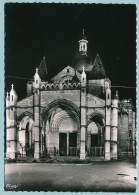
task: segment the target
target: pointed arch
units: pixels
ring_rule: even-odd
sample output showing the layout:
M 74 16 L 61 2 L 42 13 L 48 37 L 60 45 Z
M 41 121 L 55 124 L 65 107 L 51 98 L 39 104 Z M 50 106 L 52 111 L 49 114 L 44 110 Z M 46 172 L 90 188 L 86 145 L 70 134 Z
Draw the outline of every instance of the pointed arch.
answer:
M 64 107 L 67 111 L 67 109 L 70 110 L 75 113 L 79 116 L 80 110 L 78 106 L 74 103 L 66 99 L 59 99 L 55 100 L 47 105 L 43 110 L 41 113 L 41 118 L 43 119 L 47 116 L 45 115 L 49 113 L 48 112 L 53 110 L 54 109 L 60 107 Z
M 59 126 L 62 121 L 68 118 L 76 122 L 79 130 L 80 124 L 80 112 L 79 107 L 72 102 L 68 100 L 64 99 L 59 99 L 57 100 L 56 100 L 47 105 L 47 107 L 43 109 L 42 113 L 41 114 L 41 120 L 46 124 L 43 126 L 46 126 L 49 120 L 49 132 L 54 133 L 54 132 L 58 132 Z
M 94 122 L 100 125 L 100 126 L 104 126 L 105 124 L 104 115 L 102 113 L 96 112 L 94 112 L 90 114 L 87 119 L 87 125 L 88 125 L 92 122 Z
M 32 119 L 34 119 L 34 115 L 30 112 L 26 111 L 22 113 L 21 113 L 19 117 L 18 116 L 18 121 L 20 121 L 26 116 L 27 116 Z

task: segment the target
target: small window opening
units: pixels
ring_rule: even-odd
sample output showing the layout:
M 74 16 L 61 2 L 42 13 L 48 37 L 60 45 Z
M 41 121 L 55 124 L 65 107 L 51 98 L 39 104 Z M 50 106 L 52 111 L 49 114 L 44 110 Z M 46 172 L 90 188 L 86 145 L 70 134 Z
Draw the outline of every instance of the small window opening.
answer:
M 67 69 L 67 73 L 69 73 L 69 69 Z
M 36 84 L 38 84 L 38 80 L 36 80 Z
M 110 99 L 109 94 L 108 95 L 108 99 Z
M 13 94 L 12 96 L 12 102 L 13 100 Z
M 83 76 L 83 80 L 84 82 L 84 78 Z

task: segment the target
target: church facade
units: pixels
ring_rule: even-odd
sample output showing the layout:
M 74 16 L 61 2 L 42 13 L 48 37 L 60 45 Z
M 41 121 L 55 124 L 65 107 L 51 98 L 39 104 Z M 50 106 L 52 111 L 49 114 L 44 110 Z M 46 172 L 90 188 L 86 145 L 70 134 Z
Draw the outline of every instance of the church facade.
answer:
M 44 57 L 40 65 L 36 70 L 33 81 L 28 81 L 27 86 L 27 94 L 25 98 L 19 101 L 18 102 L 18 97 L 13 85 L 10 92 L 7 92 L 6 101 L 6 157 L 13 159 L 20 156 L 37 158 L 37 159 L 49 156 L 77 156 L 81 159 L 96 157 L 102 158 L 106 160 L 116 159 L 122 156 L 135 157 L 136 149 L 136 114 L 133 110 L 132 99 L 124 100 L 119 100 L 118 90 L 116 91 L 114 96 L 111 95 L 111 81 L 107 77 L 99 55 L 97 55 L 94 61 L 90 60 L 87 54 L 87 46 L 88 42 L 85 36 L 83 34 L 81 39 L 79 42 L 79 54 L 71 66 L 67 66 L 55 76 L 49 80 Z

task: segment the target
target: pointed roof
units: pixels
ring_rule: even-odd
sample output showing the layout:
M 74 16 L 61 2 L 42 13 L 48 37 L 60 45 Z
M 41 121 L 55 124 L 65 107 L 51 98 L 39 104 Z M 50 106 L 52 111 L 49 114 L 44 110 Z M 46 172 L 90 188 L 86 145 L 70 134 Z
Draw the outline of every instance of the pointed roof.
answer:
M 106 76 L 104 68 L 99 55 L 98 53 L 94 61 L 92 69 L 90 73 L 90 77 L 91 81 L 93 79 L 102 79 L 106 78 Z
M 43 81 L 47 80 L 48 74 L 46 63 L 45 58 L 44 56 L 40 64 L 38 69 L 38 73 L 42 81 Z
M 81 39 L 86 40 L 87 40 L 86 36 L 85 35 L 84 30 L 83 28 L 83 32 L 81 36 Z

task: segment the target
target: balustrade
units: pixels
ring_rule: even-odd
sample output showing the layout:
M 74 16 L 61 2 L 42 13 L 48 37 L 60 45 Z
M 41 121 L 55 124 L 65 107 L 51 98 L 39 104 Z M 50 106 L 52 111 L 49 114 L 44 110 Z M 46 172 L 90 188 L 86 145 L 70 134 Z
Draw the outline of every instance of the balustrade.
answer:
M 91 147 L 87 149 L 88 156 L 92 157 L 95 156 L 93 157 L 97 156 L 100 157 L 98 156 L 103 156 L 104 154 L 104 147 L 100 147 L 102 146 L 98 147 L 97 146 L 95 147 Z

